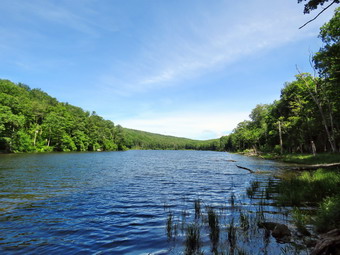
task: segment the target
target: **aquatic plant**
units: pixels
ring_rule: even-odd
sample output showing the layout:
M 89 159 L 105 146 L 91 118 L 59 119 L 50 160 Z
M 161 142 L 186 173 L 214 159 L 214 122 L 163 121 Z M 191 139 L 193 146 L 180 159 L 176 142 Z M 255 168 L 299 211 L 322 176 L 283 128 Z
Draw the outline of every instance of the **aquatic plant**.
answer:
M 209 236 L 212 243 L 213 251 L 216 251 L 219 240 L 220 232 L 219 221 L 218 216 L 212 207 L 209 207 L 208 210 L 208 223 L 210 231 L 210 232 Z
M 174 228 L 173 223 L 173 214 L 170 212 L 169 212 L 166 224 L 167 235 L 168 239 L 171 239 L 173 236 L 173 232 Z
M 232 192 L 230 196 L 230 197 L 229 201 L 232 209 L 236 208 L 235 207 L 235 197 L 236 199 L 234 192 Z
M 254 195 L 258 189 L 260 185 L 259 181 L 256 180 L 251 182 L 249 187 L 247 187 L 246 191 L 247 195 L 249 198 L 253 198 Z
M 236 227 L 234 223 L 234 218 L 232 218 L 228 227 L 227 226 L 228 240 L 229 244 L 231 249 L 234 249 L 236 247 L 237 235 L 236 231 Z
M 249 217 L 247 213 L 243 213 L 241 210 L 239 213 L 239 220 L 241 229 L 245 232 L 247 232 L 250 226 L 249 219 Z
M 196 199 L 194 202 L 195 215 L 195 219 L 199 219 L 201 214 L 201 203 L 200 199 Z
M 186 234 L 185 247 L 185 253 L 186 255 L 190 255 L 199 254 L 200 252 L 201 241 L 200 240 L 200 229 L 198 225 L 196 224 L 191 224 L 187 226 Z

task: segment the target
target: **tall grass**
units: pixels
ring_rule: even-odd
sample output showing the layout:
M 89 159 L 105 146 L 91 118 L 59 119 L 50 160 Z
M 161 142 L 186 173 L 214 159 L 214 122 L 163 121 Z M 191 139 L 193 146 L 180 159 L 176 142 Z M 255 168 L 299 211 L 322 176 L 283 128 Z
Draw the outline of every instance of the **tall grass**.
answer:
M 305 171 L 298 175 L 287 175 L 282 177 L 282 181 L 277 185 L 277 191 L 279 194 L 279 200 L 282 204 L 287 205 L 296 206 L 300 206 L 308 204 L 316 204 L 322 201 L 325 197 L 334 195 L 340 193 L 340 176 L 339 171 L 334 171 L 319 169 L 315 172 L 311 172 Z
M 331 170 L 319 169 L 315 171 L 305 171 L 299 174 L 293 173 L 286 174 L 281 176 L 281 181 L 273 188 L 278 194 L 277 200 L 281 205 L 298 207 L 305 206 L 313 206 L 319 208 L 314 218 L 307 214 L 297 210 L 293 213 L 297 227 L 300 231 L 305 232 L 304 225 L 308 223 L 314 224 L 318 232 L 323 232 L 340 227 L 340 170 Z

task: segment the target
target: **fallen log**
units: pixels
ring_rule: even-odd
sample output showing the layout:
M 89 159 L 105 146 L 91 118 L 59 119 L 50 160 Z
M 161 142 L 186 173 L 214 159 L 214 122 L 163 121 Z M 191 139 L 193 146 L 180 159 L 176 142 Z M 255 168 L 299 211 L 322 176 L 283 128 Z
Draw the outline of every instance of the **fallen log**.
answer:
M 235 165 L 239 168 L 244 169 L 250 172 L 251 173 L 255 173 L 255 171 L 248 168 L 237 165 Z
M 230 160 L 225 160 L 228 162 L 238 162 L 236 160 L 228 159 Z
M 339 254 L 340 252 L 340 229 L 335 229 L 333 230 L 328 232 L 328 233 L 321 235 L 321 238 L 317 243 L 314 249 L 311 254 L 312 255 L 332 254 Z
M 292 168 L 292 170 L 300 171 L 309 170 L 316 170 L 320 168 L 330 168 L 340 166 L 340 163 L 331 163 L 327 164 L 320 164 L 308 165 L 304 165 L 297 167 Z

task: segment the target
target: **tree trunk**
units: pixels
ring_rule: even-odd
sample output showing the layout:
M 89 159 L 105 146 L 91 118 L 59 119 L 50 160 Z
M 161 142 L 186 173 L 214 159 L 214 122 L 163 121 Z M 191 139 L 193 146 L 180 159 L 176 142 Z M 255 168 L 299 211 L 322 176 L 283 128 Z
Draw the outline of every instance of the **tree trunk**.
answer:
M 36 145 L 36 141 L 38 130 L 35 130 L 34 135 L 34 141 L 33 142 L 35 148 Z
M 283 147 L 282 134 L 281 127 L 281 123 L 279 120 L 278 125 L 279 132 L 280 146 L 280 153 L 283 154 Z
M 328 128 L 326 118 L 324 113 L 323 110 L 321 102 L 319 100 L 316 95 L 318 94 L 317 91 L 317 86 L 318 82 L 314 79 L 316 78 L 312 78 L 314 83 L 315 83 L 315 89 L 314 94 L 310 87 L 307 80 L 301 74 L 301 77 L 305 84 L 308 92 L 317 106 L 322 119 L 322 122 L 326 132 L 327 137 L 333 153 L 337 151 L 336 150 L 335 142 L 333 134 L 330 133 Z

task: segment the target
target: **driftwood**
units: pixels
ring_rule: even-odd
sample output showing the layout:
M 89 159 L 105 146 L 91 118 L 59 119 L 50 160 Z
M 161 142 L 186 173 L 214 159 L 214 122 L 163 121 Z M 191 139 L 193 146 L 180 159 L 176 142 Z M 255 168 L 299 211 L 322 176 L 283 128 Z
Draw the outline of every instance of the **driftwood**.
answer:
M 305 165 L 298 167 L 292 168 L 292 170 L 300 171 L 307 170 L 316 170 L 320 168 L 328 168 L 340 166 L 340 163 L 331 163 L 327 164 L 321 164 L 309 165 Z
M 236 160 L 228 159 L 230 160 L 225 160 L 228 162 L 238 162 Z
M 248 168 L 237 165 L 235 165 L 239 168 L 244 169 L 250 172 L 251 173 L 255 173 L 255 171 Z
M 340 229 L 335 229 L 323 235 L 321 235 L 321 238 L 317 243 L 314 249 L 311 254 L 312 255 L 332 254 L 340 254 Z

